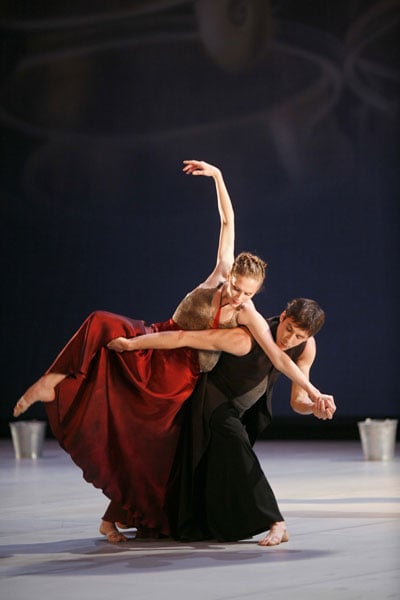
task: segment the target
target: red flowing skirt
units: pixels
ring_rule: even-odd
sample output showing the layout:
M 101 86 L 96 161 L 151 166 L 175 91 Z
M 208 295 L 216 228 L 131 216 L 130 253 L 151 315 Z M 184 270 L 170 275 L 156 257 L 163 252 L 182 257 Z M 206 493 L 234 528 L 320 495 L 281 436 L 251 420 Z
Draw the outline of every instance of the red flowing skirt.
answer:
M 180 408 L 193 391 L 199 375 L 197 352 L 186 348 L 171 350 L 148 350 L 118 353 L 107 349 L 106 344 L 116 336 L 132 337 L 155 331 L 178 329 L 172 320 L 146 327 L 144 322 L 98 310 L 90 315 L 63 349 L 47 372 L 68 374 L 56 389 L 56 401 L 45 404 L 51 430 L 60 444 L 82 470 L 84 479 L 102 490 L 106 496 L 128 510 L 136 526 L 144 526 L 169 535 L 169 526 L 163 510 L 166 487 L 176 448 L 180 427 Z

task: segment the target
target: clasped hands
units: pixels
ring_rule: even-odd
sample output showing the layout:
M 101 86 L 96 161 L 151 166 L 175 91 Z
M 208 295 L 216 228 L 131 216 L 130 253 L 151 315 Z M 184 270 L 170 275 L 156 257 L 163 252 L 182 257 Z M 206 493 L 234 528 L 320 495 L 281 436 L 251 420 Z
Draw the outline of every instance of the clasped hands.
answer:
M 336 407 L 333 396 L 325 394 L 321 394 L 313 403 L 312 414 L 317 418 L 324 420 L 332 420 L 333 416 L 336 411 Z

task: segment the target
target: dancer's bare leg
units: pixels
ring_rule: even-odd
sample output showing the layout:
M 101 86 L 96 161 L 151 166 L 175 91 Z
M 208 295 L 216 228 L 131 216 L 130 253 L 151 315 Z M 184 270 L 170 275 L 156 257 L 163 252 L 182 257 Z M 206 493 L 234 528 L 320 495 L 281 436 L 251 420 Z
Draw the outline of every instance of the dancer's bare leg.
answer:
M 26 391 L 16 404 L 13 413 L 14 417 L 18 417 L 23 413 L 33 404 L 38 401 L 47 402 L 52 402 L 55 398 L 55 389 L 56 385 L 66 378 L 66 374 L 54 373 L 48 373 L 43 376 L 32 385 Z
M 272 525 L 267 535 L 258 542 L 258 545 L 263 546 L 273 546 L 278 545 L 289 540 L 289 535 L 286 526 L 285 521 L 277 522 Z
M 108 521 L 102 520 L 99 530 L 101 534 L 106 536 L 108 541 L 115 544 L 115 543 L 126 542 L 130 540 L 120 532 L 117 529 L 114 523 Z

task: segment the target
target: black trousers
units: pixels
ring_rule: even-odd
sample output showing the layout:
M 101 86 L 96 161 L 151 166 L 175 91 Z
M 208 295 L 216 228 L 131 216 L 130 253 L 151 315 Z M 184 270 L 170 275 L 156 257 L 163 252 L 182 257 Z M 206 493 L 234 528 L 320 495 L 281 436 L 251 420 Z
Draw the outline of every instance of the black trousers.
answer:
M 240 419 L 238 412 L 228 401 L 216 407 L 210 416 L 207 445 L 199 463 L 194 465 L 191 444 L 190 428 L 184 428 L 175 466 L 175 471 L 168 499 L 167 509 L 171 518 L 171 526 L 174 538 L 182 540 L 215 539 L 219 541 L 234 541 L 247 538 L 270 529 L 273 523 L 283 520 L 276 499 L 250 443 L 246 430 Z

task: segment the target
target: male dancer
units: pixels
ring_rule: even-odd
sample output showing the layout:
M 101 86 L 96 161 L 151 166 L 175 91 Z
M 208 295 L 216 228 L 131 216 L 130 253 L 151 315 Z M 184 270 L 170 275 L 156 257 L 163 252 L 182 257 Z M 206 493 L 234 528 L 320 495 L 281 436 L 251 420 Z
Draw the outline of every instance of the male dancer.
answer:
M 184 540 L 215 539 L 229 541 L 241 539 L 269 530 L 259 543 L 263 546 L 276 545 L 289 539 L 288 532 L 275 498 L 252 448 L 257 436 L 271 422 L 271 406 L 273 386 L 280 374 L 259 346 L 253 342 L 245 328 L 231 330 L 178 331 L 157 333 L 135 338 L 135 349 L 189 347 L 208 350 L 225 350 L 215 368 L 203 376 L 185 407 L 185 420 L 167 495 L 166 508 L 174 538 Z M 278 346 L 290 356 L 307 377 L 316 356 L 315 334 L 319 331 L 325 320 L 324 312 L 315 301 L 303 298 L 291 300 L 279 317 L 267 319 L 272 335 Z M 336 407 L 332 396 L 324 396 L 316 402 L 312 401 L 300 387 L 292 383 L 290 402 L 294 411 L 304 415 L 312 414 L 319 419 L 332 419 Z M 117 350 L 119 341 L 113 341 L 108 346 Z

